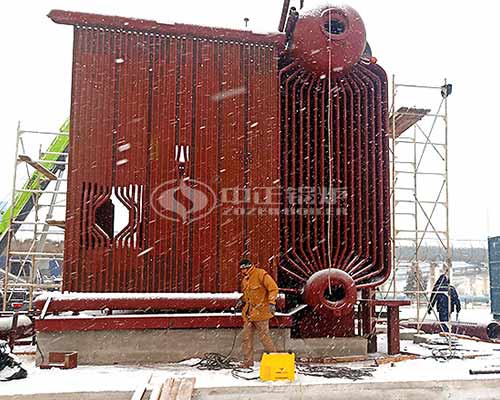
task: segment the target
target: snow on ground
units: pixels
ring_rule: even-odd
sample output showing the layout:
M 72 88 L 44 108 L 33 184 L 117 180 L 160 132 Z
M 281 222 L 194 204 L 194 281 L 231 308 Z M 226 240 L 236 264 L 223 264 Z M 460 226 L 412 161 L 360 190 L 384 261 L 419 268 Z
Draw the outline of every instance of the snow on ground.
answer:
M 488 323 L 493 320 L 490 307 L 486 305 L 476 306 L 468 305 L 468 308 L 463 308 L 459 314 L 459 321 L 465 322 Z M 414 305 L 410 307 L 400 307 L 400 320 L 410 319 L 415 320 L 417 317 L 417 309 Z M 436 316 L 434 312 L 430 314 L 426 314 L 427 308 L 422 306 L 419 311 L 419 316 L 420 322 L 425 315 L 425 321 L 436 321 Z M 456 314 L 452 313 L 452 320 L 455 320 Z
M 169 377 L 196 377 L 196 388 L 247 386 L 304 385 L 350 383 L 348 379 L 330 379 L 306 376 L 297 374 L 295 382 L 270 382 L 250 381 L 234 378 L 229 370 L 217 371 L 202 371 L 186 365 L 197 360 L 192 360 L 182 363 L 138 367 L 134 366 L 81 366 L 72 370 L 40 370 L 34 366 L 34 356 L 19 356 L 28 372 L 28 378 L 20 381 L 2 382 L 0 386 L 0 395 L 66 392 L 115 391 L 131 391 L 148 380 L 153 373 L 153 382 L 163 380 Z M 500 379 L 499 375 L 470 375 L 468 370 L 490 367 L 500 367 L 500 345 L 459 339 L 458 343 L 459 354 L 466 355 L 474 354 L 479 357 L 472 359 L 455 359 L 443 362 L 430 358 L 431 350 L 421 345 L 417 345 L 410 341 L 402 341 L 401 350 L 419 353 L 428 358 L 399 362 L 392 365 L 386 364 L 376 368 L 371 378 L 366 378 L 357 382 L 441 381 L 439 380 Z M 382 353 L 386 347 L 386 335 L 379 335 L 379 349 Z M 349 366 L 369 366 L 372 362 L 350 363 Z M 258 376 L 258 363 L 252 372 L 249 377 Z

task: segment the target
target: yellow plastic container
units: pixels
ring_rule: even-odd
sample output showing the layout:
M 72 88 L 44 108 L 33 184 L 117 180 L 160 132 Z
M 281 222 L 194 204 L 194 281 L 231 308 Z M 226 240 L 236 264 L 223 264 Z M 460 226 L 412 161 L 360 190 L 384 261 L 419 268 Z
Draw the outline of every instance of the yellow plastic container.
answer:
M 261 360 L 260 371 L 260 378 L 262 381 L 266 381 L 287 380 L 294 381 L 295 375 L 295 353 L 264 353 Z

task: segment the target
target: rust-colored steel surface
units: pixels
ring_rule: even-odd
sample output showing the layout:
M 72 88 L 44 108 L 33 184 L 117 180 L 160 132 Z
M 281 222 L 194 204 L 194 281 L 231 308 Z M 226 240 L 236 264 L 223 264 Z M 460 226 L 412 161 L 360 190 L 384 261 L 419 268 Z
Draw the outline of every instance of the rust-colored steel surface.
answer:
M 364 25 L 357 12 L 348 7 L 325 7 L 299 17 L 295 10 L 286 21 L 286 34 L 260 35 L 248 32 L 57 11 L 48 15 L 56 22 L 75 26 L 69 179 L 65 247 L 64 290 L 80 292 L 111 292 L 224 293 L 238 290 L 238 259 L 246 256 L 271 273 L 287 296 L 287 311 L 298 305 L 309 305 L 293 315 L 295 331 L 303 337 L 354 336 L 354 313 L 359 289 L 372 293 L 390 274 L 390 205 L 387 78 L 383 69 L 362 53 L 367 47 Z M 125 210 L 126 219 L 119 230 L 118 209 Z M 371 323 L 370 310 L 366 311 L 366 324 Z
M 350 336 L 354 334 L 354 310 L 356 290 L 373 288 L 383 283 L 390 275 L 390 201 L 387 78 L 383 68 L 359 60 L 365 44 L 364 26 L 357 13 L 349 7 L 335 8 L 326 7 L 309 14 L 298 21 L 295 39 L 296 47 L 289 56 L 280 59 L 280 115 L 282 211 L 280 223 L 281 244 L 279 278 L 280 287 L 304 289 L 303 301 L 312 309 L 301 320 L 299 326 L 302 336 Z M 342 32 L 323 29 L 329 27 L 342 27 Z
M 277 50 L 275 43 L 265 36 L 235 31 L 216 30 L 74 13 L 53 12 L 49 15 L 54 21 L 74 25 L 74 46 L 69 175 L 63 289 L 69 291 L 92 292 L 228 292 L 239 290 L 238 261 L 245 254 L 251 254 L 253 260 L 276 276 L 274 260 L 279 249 L 279 221 L 277 215 L 257 216 L 249 213 L 254 197 L 243 204 L 225 199 L 242 197 L 245 189 L 251 191 L 279 186 L 278 172 L 279 168 Z M 190 191 L 201 192 L 199 201 L 214 211 L 203 215 L 181 212 L 190 207 Z M 112 232 L 117 206 L 126 209 L 126 224 L 119 232 Z
M 98 316 L 93 315 L 91 316 L 80 315 L 76 318 L 72 318 L 68 316 L 52 316 L 51 318 L 39 319 L 35 320 L 35 330 L 38 332 L 55 332 L 60 333 L 66 331 L 83 331 L 136 330 L 156 329 L 160 330 L 171 329 L 203 329 L 216 327 L 221 329 L 230 328 L 239 328 L 244 324 L 241 315 L 217 313 L 191 313 L 189 314 L 149 314 L 137 316 L 126 314 L 122 315 Z M 270 320 L 270 328 L 289 328 L 293 325 L 293 321 L 291 317 L 287 315 L 280 315 Z
M 235 292 L 230 294 L 198 293 L 167 293 L 149 294 L 145 296 L 140 293 L 112 293 L 108 294 L 98 293 L 80 293 L 76 295 L 72 293 L 62 294 L 50 294 L 38 296 L 34 302 L 34 306 L 38 313 L 42 313 L 45 307 L 48 313 L 77 312 L 88 310 L 103 310 L 107 309 L 111 311 L 120 310 L 150 310 L 161 311 L 165 310 L 190 311 L 202 310 L 207 311 L 230 311 L 241 296 L 241 293 Z M 285 296 L 281 293 L 276 300 L 277 310 L 283 309 L 285 305 Z
M 450 321 L 451 331 L 454 334 L 470 336 L 486 341 L 500 341 L 500 323 L 494 321 L 486 323 L 460 322 Z M 426 322 L 419 324 L 415 322 L 408 322 L 404 321 L 402 325 L 409 328 L 415 329 L 419 328 L 426 333 L 437 333 L 444 332 L 442 324 L 438 322 Z
M 281 169 L 284 209 L 289 211 L 281 215 L 281 256 L 279 280 L 280 286 L 300 288 L 317 278 L 317 272 L 326 269 L 330 270 L 331 279 L 326 286 L 329 296 L 325 295 L 325 286 L 314 294 L 322 305 L 313 307 L 318 311 L 316 318 L 309 316 L 304 319 L 304 334 L 321 335 L 335 330 L 337 335 L 350 335 L 354 333 L 353 301 L 349 301 L 346 295 L 354 284 L 359 289 L 378 286 L 386 280 L 390 272 L 390 209 L 388 139 L 387 79 L 384 71 L 379 66 L 358 64 L 347 74 L 338 78 L 329 79 L 313 74 L 292 62 L 281 68 Z M 325 324 L 322 309 L 328 309 L 332 316 L 331 324 Z M 347 274 L 351 282 L 336 280 L 337 270 Z
M 377 286 L 386 280 L 390 271 L 390 231 L 388 135 L 387 82 L 385 72 L 376 65 L 356 65 L 348 75 L 330 80 L 315 76 L 292 63 L 281 69 L 281 95 L 282 163 L 281 174 L 283 191 L 284 209 L 291 210 L 282 215 L 282 274 L 287 286 L 302 287 L 312 274 L 326 268 L 335 268 L 347 273 L 359 289 Z
M 366 46 L 366 33 L 363 21 L 357 12 L 351 7 L 345 5 L 337 7 L 321 7 L 305 13 L 298 19 L 293 36 L 293 45 L 291 49 L 292 56 L 306 69 L 319 75 L 343 75 L 353 67 L 359 60 Z

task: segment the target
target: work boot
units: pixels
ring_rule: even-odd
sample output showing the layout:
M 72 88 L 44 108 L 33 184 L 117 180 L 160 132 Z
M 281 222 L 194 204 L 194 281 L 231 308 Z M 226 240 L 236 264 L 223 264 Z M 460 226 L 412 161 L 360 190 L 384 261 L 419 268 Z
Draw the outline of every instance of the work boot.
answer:
M 238 366 L 238 368 L 247 369 L 252 368 L 254 366 L 254 362 L 252 361 L 242 361 Z

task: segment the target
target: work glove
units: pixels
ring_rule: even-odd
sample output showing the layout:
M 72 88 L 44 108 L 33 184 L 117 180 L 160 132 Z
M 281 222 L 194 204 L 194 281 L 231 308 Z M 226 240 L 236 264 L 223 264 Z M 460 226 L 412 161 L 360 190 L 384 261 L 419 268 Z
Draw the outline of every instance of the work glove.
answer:
M 242 300 L 240 298 L 235 305 L 234 308 L 236 310 L 241 310 L 244 304 Z
M 276 305 L 274 304 L 270 304 L 269 306 L 269 310 L 272 315 L 275 315 L 276 311 Z

